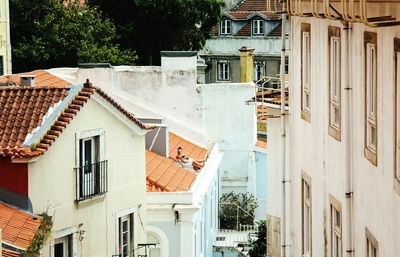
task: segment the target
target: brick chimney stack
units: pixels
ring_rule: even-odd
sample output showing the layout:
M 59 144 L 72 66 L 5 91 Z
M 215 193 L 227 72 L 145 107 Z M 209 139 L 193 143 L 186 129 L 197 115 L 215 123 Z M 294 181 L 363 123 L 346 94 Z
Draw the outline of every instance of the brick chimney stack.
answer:
M 254 56 L 254 50 L 253 48 L 241 47 L 243 48 L 239 49 L 240 53 L 240 82 L 252 82 L 253 80 L 253 76 L 254 70 L 253 72 L 254 66 L 253 68 L 254 62 L 253 58 Z

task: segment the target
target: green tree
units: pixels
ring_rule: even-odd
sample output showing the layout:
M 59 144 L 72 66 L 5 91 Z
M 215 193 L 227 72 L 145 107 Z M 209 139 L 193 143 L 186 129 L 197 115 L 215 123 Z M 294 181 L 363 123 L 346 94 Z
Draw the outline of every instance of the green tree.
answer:
M 47 68 L 65 66 L 75 66 L 79 63 L 90 62 L 107 62 L 115 65 L 124 64 L 132 64 L 137 57 L 132 50 L 124 50 L 118 45 L 114 43 L 117 38 L 116 28 L 111 20 L 102 18 L 100 11 L 95 8 L 80 4 L 71 0 L 67 5 L 64 1 L 54 0 L 10 0 L 11 35 L 12 45 L 13 70 L 17 72 L 26 71 L 41 68 Z
M 254 212 L 258 205 L 255 196 L 249 193 L 237 193 L 231 192 L 229 193 L 225 193 L 221 196 L 220 201 L 220 209 L 219 213 L 220 227 L 222 229 L 236 229 L 238 224 L 247 225 L 253 225 L 254 221 Z
M 250 257 L 262 257 L 266 256 L 266 243 L 267 237 L 266 239 L 267 234 L 266 225 L 266 220 L 262 220 L 257 222 L 258 227 L 258 231 L 256 234 L 256 239 L 250 239 L 249 241 L 251 249 L 250 249 L 248 253 Z
M 197 50 L 201 49 L 206 40 L 210 38 L 212 29 L 218 22 L 221 16 L 221 10 L 224 5 L 224 0 L 119 0 L 117 5 L 114 0 L 89 0 L 89 4 L 93 6 L 98 6 L 102 11 L 103 15 L 113 20 L 117 27 L 118 33 L 121 36 L 118 42 L 124 47 L 131 49 L 136 49 L 139 57 L 139 62 L 143 64 L 159 64 L 160 60 L 160 51 L 165 50 Z

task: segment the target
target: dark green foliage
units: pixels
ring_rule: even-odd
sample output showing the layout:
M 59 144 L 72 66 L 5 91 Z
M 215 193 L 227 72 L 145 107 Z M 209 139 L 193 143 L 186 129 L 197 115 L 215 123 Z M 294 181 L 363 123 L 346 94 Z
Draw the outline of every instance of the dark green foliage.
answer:
M 42 222 L 37 232 L 30 244 L 30 245 L 27 250 L 23 255 L 25 257 L 39 257 L 42 248 L 47 239 L 49 238 L 53 224 L 52 217 L 47 214 L 47 212 L 43 212 L 43 213 L 39 215 L 42 217 Z
M 75 66 L 79 63 L 90 62 L 107 62 L 115 65 L 122 64 L 132 64 L 136 57 L 134 52 L 130 50 L 123 50 L 114 42 L 117 38 L 117 34 L 115 26 L 110 20 L 102 18 L 101 13 L 95 8 L 81 5 L 71 0 L 69 4 L 64 4 L 64 1 L 54 0 L 11 0 L 10 4 L 12 52 L 14 71 L 18 72 L 34 70 L 34 69 L 67 66 Z
M 266 238 L 267 234 L 266 225 L 266 220 L 262 220 L 257 222 L 258 227 L 258 231 L 256 237 L 256 239 L 252 240 L 250 238 L 249 242 L 251 248 L 248 253 L 250 257 L 264 257 L 266 254 Z
M 218 22 L 221 16 L 221 10 L 224 5 L 224 0 L 119 0 L 117 5 L 114 0 L 89 0 L 89 4 L 99 7 L 105 16 L 112 19 L 117 27 L 118 34 L 121 35 L 119 42 L 123 47 L 137 50 L 139 61 L 143 64 L 160 64 L 160 50 L 199 50 L 204 44 L 206 39 L 210 38 L 212 29 Z
M 248 193 L 237 193 L 231 192 L 229 193 L 225 193 L 221 196 L 220 201 L 220 212 L 219 210 L 220 228 L 223 229 L 237 229 L 237 224 L 246 225 L 253 225 L 254 221 L 254 212 L 258 205 L 255 198 L 252 194 Z

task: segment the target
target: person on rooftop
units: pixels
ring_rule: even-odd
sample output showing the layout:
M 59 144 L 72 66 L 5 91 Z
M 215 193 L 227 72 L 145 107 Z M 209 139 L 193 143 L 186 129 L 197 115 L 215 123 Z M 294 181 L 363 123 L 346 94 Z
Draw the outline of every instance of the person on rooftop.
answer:
M 195 160 L 187 156 L 183 151 L 182 147 L 178 147 L 177 149 L 177 153 L 176 160 L 182 164 L 183 168 L 192 169 L 196 170 L 197 171 L 204 167 L 206 160 L 207 159 L 201 160 Z

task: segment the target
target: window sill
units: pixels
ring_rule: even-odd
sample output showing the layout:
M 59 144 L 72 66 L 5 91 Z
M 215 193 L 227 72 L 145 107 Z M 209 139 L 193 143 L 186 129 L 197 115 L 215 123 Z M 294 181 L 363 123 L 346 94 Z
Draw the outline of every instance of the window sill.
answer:
M 341 140 L 341 132 L 340 130 L 335 128 L 331 126 L 328 127 L 328 132 L 329 136 L 333 137 L 336 140 L 340 142 Z
M 396 192 L 400 195 L 400 180 L 399 178 L 395 178 L 394 181 L 394 187 Z
M 95 202 L 100 202 L 104 200 L 106 196 L 106 192 L 98 195 L 96 195 L 91 197 L 83 200 L 75 200 L 75 203 L 77 207 L 84 207 L 90 204 L 97 203 Z
M 301 111 L 301 118 L 306 121 L 310 123 L 311 123 L 311 116 L 309 112 Z
M 365 158 L 371 162 L 374 166 L 377 166 L 377 154 L 373 152 L 369 149 L 366 146 L 364 149 L 364 154 Z

